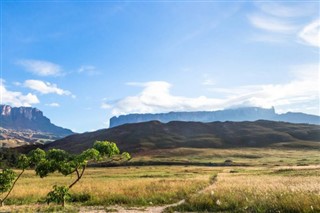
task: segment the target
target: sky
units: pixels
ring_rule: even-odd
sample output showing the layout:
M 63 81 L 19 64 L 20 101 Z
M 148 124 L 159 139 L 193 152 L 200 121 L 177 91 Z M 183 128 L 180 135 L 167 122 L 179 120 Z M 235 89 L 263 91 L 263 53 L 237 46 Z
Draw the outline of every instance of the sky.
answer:
M 79 132 L 91 131 L 108 127 L 110 117 L 133 113 L 155 113 L 175 111 L 211 111 L 229 108 L 253 106 L 268 108 L 274 106 L 277 113 L 298 112 L 319 115 L 320 67 L 320 8 L 318 1 L 168 1 L 62 1 L 15 1 L 1 0 L 1 56 L 0 103 L 15 106 L 37 107 L 55 124 Z

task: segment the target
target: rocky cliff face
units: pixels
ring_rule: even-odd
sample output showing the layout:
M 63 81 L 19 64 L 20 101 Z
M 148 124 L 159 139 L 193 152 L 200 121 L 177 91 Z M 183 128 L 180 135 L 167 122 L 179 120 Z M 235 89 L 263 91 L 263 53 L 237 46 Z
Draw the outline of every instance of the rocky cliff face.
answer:
M 6 129 L 17 130 L 15 131 L 31 130 L 37 132 L 48 133 L 54 135 L 58 137 L 63 137 L 69 135 L 73 133 L 71 130 L 59 127 L 51 123 L 49 119 L 43 115 L 41 111 L 35 108 L 27 107 L 12 107 L 8 105 L 0 105 L 0 127 Z
M 203 122 L 226 121 L 253 121 L 261 119 L 265 120 L 278 121 L 282 121 L 295 123 L 299 123 L 320 124 L 320 116 L 309 115 L 302 113 L 293 113 L 279 114 L 275 113 L 274 108 L 267 109 L 256 107 L 247 107 L 245 108 L 231 109 L 215 111 L 191 112 L 174 112 L 155 114 L 136 114 L 122 115 L 118 117 L 112 117 L 110 120 L 110 128 L 124 124 L 131 123 L 137 123 L 150 121 L 155 120 L 165 123 L 172 121 L 192 121 Z

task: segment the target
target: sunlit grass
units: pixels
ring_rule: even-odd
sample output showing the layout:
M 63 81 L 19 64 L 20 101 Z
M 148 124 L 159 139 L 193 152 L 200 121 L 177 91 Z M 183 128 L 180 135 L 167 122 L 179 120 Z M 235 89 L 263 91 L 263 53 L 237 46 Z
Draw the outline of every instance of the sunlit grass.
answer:
M 180 211 L 202 211 L 253 212 L 320 212 L 320 177 L 318 172 L 320 167 L 308 169 L 292 168 L 286 170 L 291 172 L 291 175 L 284 176 L 279 170 L 254 170 L 250 172 L 243 172 L 233 173 L 227 172 L 219 173 L 217 182 L 212 188 L 202 195 L 190 196 L 184 204 L 173 209 Z M 301 175 L 305 172 L 309 172 L 309 176 Z
M 243 148 L 221 149 L 213 149 L 208 148 L 204 149 L 198 148 L 179 148 L 168 150 L 169 149 L 157 150 L 156 152 L 146 153 L 142 155 L 135 156 L 134 161 L 171 161 L 194 162 L 201 162 L 222 163 L 227 159 L 231 160 L 236 163 L 243 163 L 249 166 L 281 166 L 288 165 L 292 166 L 299 165 L 315 165 L 320 164 L 320 159 L 319 154 L 320 146 L 319 149 L 294 149 L 272 148 Z
M 181 211 L 210 212 L 314 212 L 320 212 L 320 181 L 319 150 L 297 150 L 257 149 L 253 148 L 243 149 L 187 149 L 183 148 L 169 151 L 159 150 L 153 157 L 149 155 L 139 156 L 133 160 L 165 160 L 212 162 L 223 162 L 227 160 L 234 162 L 243 162 L 252 166 L 237 167 L 233 166 L 229 167 L 169 166 L 153 166 L 98 168 L 88 168 L 83 178 L 71 190 L 72 198 L 68 202 L 68 208 L 66 212 L 76 212 L 81 208 L 112 208 L 113 205 L 147 207 L 174 203 L 185 198 L 185 203 L 177 207 L 168 209 L 169 212 L 175 210 Z M 65 177 L 59 174 L 54 174 L 42 179 L 36 176 L 33 170 L 28 170 L 18 182 L 6 203 L 9 207 L 17 205 L 21 212 L 50 211 L 58 211 L 58 207 L 54 205 L 48 206 L 44 203 L 44 198 L 54 185 L 69 185 L 76 177 Z M 211 187 L 212 177 L 218 173 L 217 181 Z M 208 186 L 211 186 L 202 193 L 196 193 Z
M 184 198 L 189 194 L 199 190 L 209 184 L 209 178 L 215 170 L 204 167 L 142 167 L 129 167 L 124 168 L 89 168 L 86 173 L 79 183 L 72 188 L 71 193 L 75 196 L 74 200 L 90 205 L 109 205 L 114 204 L 137 205 L 154 205 L 172 203 Z M 51 190 L 53 185 L 66 185 L 72 182 L 74 177 L 65 177 L 58 174 L 51 175 L 42 179 L 36 176 L 33 171 L 27 171 L 17 184 L 6 204 L 28 204 L 38 202 L 43 202 L 45 196 Z

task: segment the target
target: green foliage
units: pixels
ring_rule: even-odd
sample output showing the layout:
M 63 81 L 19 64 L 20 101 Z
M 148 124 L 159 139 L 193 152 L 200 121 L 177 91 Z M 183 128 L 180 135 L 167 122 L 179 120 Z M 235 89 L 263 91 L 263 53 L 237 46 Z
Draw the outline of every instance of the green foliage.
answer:
M 7 148 L 1 148 L 0 151 L 0 160 L 1 160 L 0 164 L 1 168 L 9 167 L 13 167 L 17 164 L 19 153 L 15 150 L 14 150 Z
M 72 155 L 67 152 L 63 150 L 57 149 L 52 149 L 46 152 L 40 149 L 39 148 L 29 153 L 29 163 L 35 167 L 36 174 L 42 178 L 47 176 L 48 174 L 53 173 L 57 171 L 62 174 L 66 176 L 75 172 L 77 179 L 67 187 L 65 186 L 54 186 L 54 189 L 47 196 L 47 202 L 53 202 L 60 203 L 64 205 L 65 200 L 69 195 L 68 190 L 76 184 L 82 177 L 89 161 L 95 161 L 105 159 L 114 160 L 113 157 L 118 156 L 117 160 L 127 160 L 131 158 L 129 154 L 125 152 L 120 155 L 120 151 L 115 143 L 106 141 L 97 141 L 92 148 L 85 150 L 81 154 L 77 155 Z M 22 155 L 22 164 L 28 160 Z
M 94 144 L 93 148 L 99 151 L 101 157 L 112 157 L 112 156 L 120 154 L 120 151 L 117 146 L 114 142 L 104 141 L 96 141 Z
M 61 162 L 69 160 L 71 157 L 69 153 L 63 150 L 57 149 L 52 149 L 47 152 L 46 159 L 50 161 Z
M 44 159 L 45 160 L 40 161 L 36 166 L 35 168 L 36 174 L 40 176 L 41 178 L 46 177 L 49 173 L 53 173 L 55 171 L 51 165 L 51 162 Z
M 48 204 L 52 202 L 56 203 L 61 204 L 64 206 L 65 201 L 72 196 L 70 195 L 69 191 L 69 188 L 65 186 L 60 186 L 54 185 L 53 188 L 53 190 L 48 193 L 47 196 L 46 201 Z
M 43 150 L 39 148 L 38 148 L 34 150 L 33 150 L 30 152 L 29 152 L 28 156 L 30 160 L 30 164 L 31 166 L 35 166 L 41 162 L 46 156 L 46 152 Z
M 52 149 L 47 152 L 44 151 L 39 148 L 29 153 L 30 164 L 35 166 L 36 174 L 42 178 L 53 172 L 57 171 L 66 176 L 74 172 L 81 167 L 86 166 L 89 161 L 95 161 L 104 159 L 108 158 L 112 160 L 111 158 L 120 154 L 120 152 L 116 144 L 112 142 L 104 141 L 97 141 L 92 148 L 85 150 L 81 154 L 74 156 L 63 150 L 57 149 Z M 132 157 L 126 152 L 125 152 L 120 156 L 121 160 L 127 160 Z
M 124 160 L 130 160 L 131 159 L 131 155 L 127 152 L 123 152 L 121 156 L 123 159 Z
M 21 169 L 25 169 L 29 167 L 30 165 L 30 159 L 26 156 L 28 155 L 22 154 L 21 154 L 18 159 L 17 166 L 17 167 Z
M 83 163 L 85 163 L 90 160 L 99 160 L 100 158 L 100 153 L 97 149 L 93 148 L 91 148 L 89 149 L 84 151 L 79 155 L 75 158 L 75 161 L 80 164 Z
M 1 173 L 0 174 L 0 193 L 2 193 L 6 192 L 10 189 L 12 185 L 14 180 L 15 180 L 16 174 L 12 171 L 14 170 L 8 169 L 3 169 Z

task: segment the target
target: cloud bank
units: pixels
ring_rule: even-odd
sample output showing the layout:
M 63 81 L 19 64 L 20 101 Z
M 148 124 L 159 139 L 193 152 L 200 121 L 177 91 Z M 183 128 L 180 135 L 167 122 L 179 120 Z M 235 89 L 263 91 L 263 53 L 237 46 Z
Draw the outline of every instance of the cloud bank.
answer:
M 1 84 L 0 85 L 0 90 L 1 104 L 8 104 L 12 106 L 24 106 L 28 107 L 34 104 L 36 104 L 40 103 L 40 102 L 36 95 L 29 93 L 25 95 L 20 92 L 11 91 L 7 90 L 4 83 L 6 82 L 2 79 L 0 79 Z
M 118 101 L 114 104 L 107 104 L 108 108 L 111 108 L 112 114 L 117 116 L 119 115 L 133 113 L 154 113 L 176 111 L 212 111 L 237 106 L 253 106 L 269 108 L 274 106 L 282 112 L 290 110 L 293 105 L 297 105 L 301 106 L 300 111 L 305 112 L 304 106 L 308 105 L 311 102 L 319 102 L 319 88 L 318 84 L 319 74 L 318 70 L 319 68 L 317 64 L 312 64 L 308 65 L 298 66 L 292 69 L 293 80 L 283 84 L 276 84 L 254 85 L 231 88 L 226 89 L 222 88 L 211 88 L 213 95 L 217 93 L 223 93 L 225 98 L 211 98 L 204 96 L 193 98 L 172 95 L 170 89 L 172 85 L 164 81 L 155 81 L 143 83 L 131 83 L 128 85 L 138 86 L 142 87 L 142 91 L 138 95 L 126 97 Z

